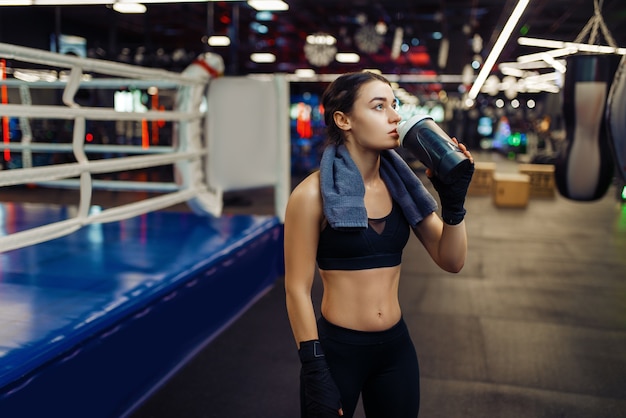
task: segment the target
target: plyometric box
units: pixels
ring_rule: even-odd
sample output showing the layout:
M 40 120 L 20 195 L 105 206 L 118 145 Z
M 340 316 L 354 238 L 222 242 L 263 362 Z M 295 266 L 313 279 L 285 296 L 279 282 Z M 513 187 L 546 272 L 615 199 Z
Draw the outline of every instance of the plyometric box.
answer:
M 527 206 L 528 204 L 530 192 L 530 178 L 527 174 L 507 173 L 495 173 L 493 178 L 494 180 L 493 203 L 498 207 L 513 207 L 522 208 Z
M 496 163 L 490 162 L 475 162 L 475 169 L 468 191 L 468 195 L 479 196 L 490 196 L 493 192 L 493 179 L 496 168 Z
M 555 166 L 550 164 L 520 164 L 518 167 L 519 173 L 528 175 L 530 179 L 530 197 L 554 197 L 555 193 L 555 182 L 554 178 Z

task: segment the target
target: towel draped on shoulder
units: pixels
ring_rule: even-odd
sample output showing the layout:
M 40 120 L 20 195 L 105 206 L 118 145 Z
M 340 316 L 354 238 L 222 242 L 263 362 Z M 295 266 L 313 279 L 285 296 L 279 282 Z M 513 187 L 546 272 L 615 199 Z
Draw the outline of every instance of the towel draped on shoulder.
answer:
M 345 145 L 328 145 L 324 151 L 320 163 L 320 180 L 324 214 L 330 226 L 336 229 L 356 229 L 367 228 L 368 224 L 367 210 L 364 203 L 365 187 L 360 172 L 351 157 Z M 385 150 L 381 154 L 380 174 L 388 189 L 394 201 L 398 203 L 410 225 L 414 226 L 437 209 L 437 203 L 413 171 L 395 150 Z

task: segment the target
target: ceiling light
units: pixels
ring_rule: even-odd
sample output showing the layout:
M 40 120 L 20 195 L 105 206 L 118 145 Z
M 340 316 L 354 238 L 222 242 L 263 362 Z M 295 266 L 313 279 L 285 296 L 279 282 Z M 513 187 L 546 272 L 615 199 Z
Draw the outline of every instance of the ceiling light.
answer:
M 93 5 L 104 4 L 111 5 L 116 3 L 116 0 L 0 0 L 0 6 L 12 6 L 35 5 L 47 6 L 56 5 Z M 183 2 L 187 3 L 194 2 L 206 2 L 207 0 L 182 0 L 184 1 L 176 0 L 146 0 L 141 3 L 179 3 Z M 210 2 L 220 1 L 218 0 L 208 0 Z M 221 0 L 224 1 L 236 1 L 234 0 Z
M 449 54 L 449 39 L 447 38 L 443 38 L 440 43 L 438 54 L 437 65 L 442 69 L 446 68 L 448 60 Z
M 522 70 L 517 68 L 504 65 L 500 65 L 499 68 L 500 72 L 504 75 L 508 75 L 520 78 L 524 76 L 525 72 Z
M 274 54 L 270 53 L 252 53 L 250 57 L 251 61 L 255 62 L 256 63 L 272 63 L 276 61 L 276 57 Z
M 182 3 L 201 2 L 207 2 L 207 0 L 148 0 L 142 2 L 147 3 Z M 226 1 L 228 2 L 237 1 L 239 0 L 208 0 L 208 2 Z M 82 1 L 83 0 L 79 0 L 78 2 Z
M 610 54 L 615 53 L 625 55 L 626 53 L 626 48 L 618 48 L 610 46 L 589 44 L 574 42 L 567 42 L 537 38 L 521 37 L 518 40 L 518 44 L 525 46 L 531 46 L 555 49 L 571 49 L 577 51 L 600 53 L 608 53 Z
M 356 53 L 337 53 L 335 57 L 336 61 L 337 61 L 341 63 L 358 63 L 360 60 L 360 56 Z
M 584 52 L 599 53 L 611 54 L 615 54 L 626 55 L 626 48 L 619 48 L 608 46 L 600 45 L 584 44 L 566 43 L 566 46 L 570 46 Z
M 385 22 L 384 21 L 380 21 L 376 23 L 375 28 L 376 32 L 380 35 L 385 35 L 387 32 L 388 28 Z
M 569 47 L 568 48 L 556 49 L 545 52 L 540 53 L 536 53 L 520 56 L 516 59 L 520 63 L 527 63 L 535 61 L 544 61 L 545 54 L 552 57 L 552 58 L 570 55 L 576 53 L 577 51 L 575 48 Z
M 504 62 L 499 64 L 499 68 L 509 67 L 518 69 L 522 70 L 527 69 L 525 70 L 536 69 L 548 68 L 552 67 L 544 61 L 538 60 L 539 61 L 521 62 Z M 566 61 L 562 59 L 556 61 L 565 66 Z
M 511 14 L 485 62 L 481 70 L 475 80 L 468 94 L 469 98 L 474 99 L 476 98 L 483 84 L 490 73 L 498 58 L 509 38 L 514 28 L 517 24 L 530 0 L 519 0 L 515 8 Z
M 311 78 L 315 76 L 316 72 L 312 69 L 296 69 L 294 72 L 294 74 L 300 78 Z
M 404 32 L 403 28 L 398 26 L 395 30 L 390 56 L 393 60 L 397 59 L 399 56 L 401 51 Z
M 289 5 L 281 0 L 248 0 L 247 4 L 251 7 L 259 11 L 285 11 L 289 9 Z
M 213 47 L 222 46 L 226 46 L 230 45 L 230 40 L 228 36 L 216 35 L 217 36 L 212 36 L 208 38 L 207 42 L 209 46 L 215 46 Z
M 120 13 L 129 13 L 127 14 L 133 13 L 138 14 L 145 13 L 147 9 L 145 5 L 140 3 L 128 2 L 117 2 L 112 5 L 114 10 Z
M 543 60 L 551 66 L 557 71 L 561 73 L 565 73 L 566 69 L 566 66 L 560 63 L 548 54 L 544 54 L 543 59 Z
M 306 36 L 306 43 L 313 45 L 333 45 L 337 42 L 335 38 L 331 35 L 323 33 L 317 33 Z
M 544 83 L 550 81 L 558 81 L 562 78 L 562 74 L 558 72 L 554 71 L 556 72 L 552 72 L 543 74 L 533 75 L 526 77 L 525 78 L 526 82 L 535 83 Z
M 518 44 L 520 45 L 529 46 L 533 46 L 549 48 L 555 49 L 564 47 L 564 42 L 560 41 L 551 40 L 545 39 L 532 38 L 524 37 L 518 37 Z

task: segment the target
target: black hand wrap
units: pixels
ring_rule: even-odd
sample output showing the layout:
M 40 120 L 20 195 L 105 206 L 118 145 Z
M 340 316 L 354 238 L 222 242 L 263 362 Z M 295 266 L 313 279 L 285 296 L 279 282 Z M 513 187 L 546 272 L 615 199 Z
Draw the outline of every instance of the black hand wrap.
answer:
M 303 397 L 302 402 L 302 417 L 311 418 L 318 418 L 335 417 L 339 416 L 339 409 L 341 408 L 340 393 L 332 377 L 319 341 L 317 339 L 300 343 L 299 355 L 302 364 L 300 377 L 301 381 L 301 388 Z
M 454 182 L 450 184 L 445 184 L 436 175 L 429 177 L 440 198 L 442 210 L 442 218 L 444 222 L 450 225 L 456 225 L 463 221 L 466 213 L 464 205 L 466 194 L 474 172 L 474 163 L 470 168 Z

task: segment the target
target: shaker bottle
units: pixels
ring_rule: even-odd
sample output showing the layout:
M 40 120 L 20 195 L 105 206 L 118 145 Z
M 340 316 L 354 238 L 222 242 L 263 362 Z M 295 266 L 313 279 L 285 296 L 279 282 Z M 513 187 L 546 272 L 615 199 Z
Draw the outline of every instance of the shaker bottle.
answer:
M 398 127 L 401 145 L 412 153 L 443 182 L 449 184 L 453 182 L 471 167 L 471 162 L 460 149 L 432 118 L 426 115 L 415 115 Z

